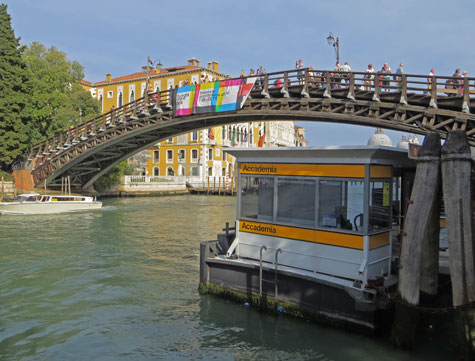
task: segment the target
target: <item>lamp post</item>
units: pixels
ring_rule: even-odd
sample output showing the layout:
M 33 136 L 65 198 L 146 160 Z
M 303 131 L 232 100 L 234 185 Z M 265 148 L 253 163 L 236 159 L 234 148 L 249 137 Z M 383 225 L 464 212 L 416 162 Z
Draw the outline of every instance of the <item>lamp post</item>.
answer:
M 335 49 L 336 54 L 336 58 L 338 65 L 340 62 L 340 44 L 339 37 L 336 37 L 336 42 L 333 33 L 330 32 L 329 36 L 327 37 L 327 41 L 329 45 L 334 47 Z

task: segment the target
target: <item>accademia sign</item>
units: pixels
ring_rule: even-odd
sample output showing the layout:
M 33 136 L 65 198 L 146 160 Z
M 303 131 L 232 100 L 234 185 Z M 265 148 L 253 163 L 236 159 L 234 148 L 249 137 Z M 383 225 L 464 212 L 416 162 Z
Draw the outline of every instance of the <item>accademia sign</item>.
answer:
M 243 221 L 241 221 L 240 226 L 240 230 L 243 231 L 254 232 L 259 233 L 270 234 L 274 234 L 277 232 L 276 228 L 271 225 L 263 224 L 256 224 Z

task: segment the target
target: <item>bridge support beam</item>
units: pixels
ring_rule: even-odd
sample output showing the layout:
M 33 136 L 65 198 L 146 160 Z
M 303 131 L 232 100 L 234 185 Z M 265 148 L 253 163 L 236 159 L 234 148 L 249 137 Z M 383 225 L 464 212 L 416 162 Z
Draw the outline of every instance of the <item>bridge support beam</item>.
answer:
M 400 84 L 401 93 L 400 104 L 408 105 L 407 104 L 407 75 L 403 74 L 401 77 L 401 86 Z
M 325 72 L 325 77 L 326 85 L 325 90 L 323 96 L 323 97 L 327 98 L 331 98 L 331 85 L 332 87 L 330 74 L 329 72 Z
M 372 100 L 378 102 L 380 101 L 379 94 L 380 96 L 380 87 L 379 82 L 381 75 L 380 73 L 376 73 L 374 77 L 374 93 L 372 99 Z

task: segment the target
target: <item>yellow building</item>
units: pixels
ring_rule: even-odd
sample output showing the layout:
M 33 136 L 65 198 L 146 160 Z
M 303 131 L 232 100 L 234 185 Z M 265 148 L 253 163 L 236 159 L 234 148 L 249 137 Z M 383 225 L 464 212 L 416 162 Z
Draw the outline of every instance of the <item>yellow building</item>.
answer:
M 295 132 L 293 122 L 280 122 L 253 122 L 228 125 L 205 129 L 174 137 L 158 143 L 146 151 L 134 157 L 134 163 L 137 173 L 144 176 L 159 177 L 165 176 L 170 177 L 184 176 L 190 184 L 196 183 L 201 184 L 211 177 L 231 177 L 233 172 L 234 157 L 224 154 L 223 149 L 234 146 L 245 147 L 270 146 L 295 146 Z M 222 79 L 226 76 L 218 71 L 218 62 L 208 62 L 207 67 L 202 67 L 199 60 L 193 58 L 187 61 L 187 65 L 166 68 L 162 69 L 161 64 L 153 68 L 145 66 L 140 72 L 114 78 L 108 73 L 105 80 L 94 83 L 83 81 L 82 85 L 91 92 L 94 98 L 100 101 L 104 113 L 109 111 L 113 106 L 117 108 L 138 98 L 142 97 L 147 87 L 147 81 L 155 91 L 181 86 L 186 80 L 190 83 L 199 83 L 205 79 L 211 81 Z
M 90 91 L 93 97 L 100 101 L 102 112 L 108 112 L 113 105 L 116 108 L 140 98 L 144 95 L 148 81 L 155 91 L 159 91 L 169 89 L 170 87 L 181 86 L 185 80 L 194 83 L 199 83 L 202 76 L 206 76 L 210 79 L 216 80 L 223 79 L 225 75 L 218 72 L 218 61 L 209 62 L 207 67 L 201 67 L 199 60 L 193 58 L 187 61 L 187 65 L 166 68 L 162 69 L 161 63 L 154 67 L 146 66 L 142 67 L 140 72 L 114 78 L 110 74 L 106 74 L 106 80 L 95 82 L 82 81 L 83 87 Z

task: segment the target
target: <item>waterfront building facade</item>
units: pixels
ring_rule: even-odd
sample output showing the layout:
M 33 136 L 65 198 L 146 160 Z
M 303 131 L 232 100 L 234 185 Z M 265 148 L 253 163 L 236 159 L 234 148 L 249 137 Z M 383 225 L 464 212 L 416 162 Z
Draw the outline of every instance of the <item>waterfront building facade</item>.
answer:
M 133 157 L 129 161 L 134 167 L 137 174 L 144 177 L 167 177 L 185 178 L 188 183 L 202 184 L 212 178 L 224 182 L 234 175 L 234 158 L 224 152 L 227 148 L 236 147 L 250 148 L 255 147 L 281 147 L 304 146 L 304 128 L 295 126 L 293 121 L 270 121 L 268 122 L 250 122 L 226 125 L 195 131 L 166 139 Z M 151 87 L 154 91 L 158 91 L 178 87 L 184 84 L 197 84 L 204 81 L 214 81 L 223 79 L 227 76 L 219 71 L 219 64 L 215 61 L 209 62 L 207 67 L 202 67 L 199 60 L 193 58 L 188 60 L 186 65 L 166 68 L 162 69 L 161 64 L 153 68 L 145 66 L 141 72 L 113 78 L 111 74 L 106 74 L 106 80 L 93 83 L 85 81 L 81 85 L 91 92 L 92 96 L 100 101 L 103 113 L 107 112 L 114 108 L 118 108 L 143 96 L 146 90 Z
M 147 87 L 151 87 L 155 91 L 160 91 L 181 86 L 186 81 L 192 83 L 199 83 L 201 79 L 206 77 L 210 80 L 218 80 L 222 79 L 226 76 L 219 72 L 219 66 L 218 62 L 214 61 L 208 63 L 207 67 L 202 67 L 199 60 L 193 58 L 188 60 L 186 65 L 164 68 L 159 64 L 154 67 L 148 65 L 143 67 L 140 72 L 112 78 L 112 74 L 106 74 L 106 79 L 102 81 L 96 82 L 83 81 L 82 84 L 85 89 L 89 91 L 94 98 L 99 100 L 101 107 L 103 113 L 110 111 L 112 107 L 116 108 L 140 98 L 144 96 Z

